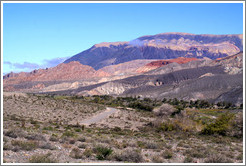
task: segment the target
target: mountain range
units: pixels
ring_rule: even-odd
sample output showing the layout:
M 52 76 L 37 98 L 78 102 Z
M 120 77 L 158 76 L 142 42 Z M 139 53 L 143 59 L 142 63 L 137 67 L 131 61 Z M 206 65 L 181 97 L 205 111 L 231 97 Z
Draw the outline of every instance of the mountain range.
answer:
M 75 55 L 55 67 L 43 69 L 38 69 L 31 72 L 11 73 L 5 75 L 3 81 L 4 91 L 21 91 L 35 93 L 50 93 L 63 94 L 86 95 L 103 95 L 128 96 L 136 96 L 162 99 L 163 98 L 176 98 L 186 100 L 206 99 L 212 102 L 227 101 L 237 105 L 243 102 L 243 35 L 199 35 L 184 33 L 162 33 L 162 34 L 143 36 L 128 42 L 107 42 L 96 44 L 89 49 Z

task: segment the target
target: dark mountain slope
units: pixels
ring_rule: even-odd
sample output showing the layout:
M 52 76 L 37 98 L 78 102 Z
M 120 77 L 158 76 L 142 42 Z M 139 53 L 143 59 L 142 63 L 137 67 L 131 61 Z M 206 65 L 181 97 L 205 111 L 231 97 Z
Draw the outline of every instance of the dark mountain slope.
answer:
M 183 33 L 163 33 L 165 34 L 160 34 L 148 36 L 144 36 L 129 42 L 123 42 L 101 43 L 95 45 L 89 49 L 82 52 L 66 60 L 64 63 L 68 63 L 72 61 L 78 61 L 82 64 L 91 66 L 97 70 L 106 66 L 113 65 L 138 59 L 172 59 L 180 57 L 193 57 L 198 58 L 207 57 L 213 59 L 224 57 L 235 54 L 241 51 L 243 46 L 242 39 L 242 35 L 198 35 Z

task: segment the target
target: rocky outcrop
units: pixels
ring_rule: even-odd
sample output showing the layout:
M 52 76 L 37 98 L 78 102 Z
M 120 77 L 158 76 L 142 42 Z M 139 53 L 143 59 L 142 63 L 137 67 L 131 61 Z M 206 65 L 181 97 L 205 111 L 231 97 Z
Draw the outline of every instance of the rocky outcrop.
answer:
M 243 52 L 241 52 L 232 56 L 230 56 L 223 58 L 216 59 L 213 64 L 220 65 L 224 66 L 225 71 L 230 74 L 238 74 L 243 72 Z

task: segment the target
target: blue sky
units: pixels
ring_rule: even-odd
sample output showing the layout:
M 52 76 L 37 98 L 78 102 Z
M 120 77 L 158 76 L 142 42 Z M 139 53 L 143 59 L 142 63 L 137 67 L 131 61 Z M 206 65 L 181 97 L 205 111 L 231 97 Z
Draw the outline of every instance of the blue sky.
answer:
M 167 32 L 184 32 L 198 34 L 243 34 L 243 4 L 233 3 L 209 3 L 187 4 L 183 3 L 177 4 L 164 3 L 152 4 L 147 3 L 143 4 L 91 4 L 75 3 L 71 4 L 65 3 L 61 4 L 55 3 L 4 3 L 3 8 L 3 73 L 5 74 L 11 71 L 17 72 L 24 71 L 30 71 L 36 68 L 42 68 L 54 66 L 62 62 L 67 58 L 87 49 L 97 43 L 104 42 L 125 41 L 129 41 L 144 35 L 152 35 Z

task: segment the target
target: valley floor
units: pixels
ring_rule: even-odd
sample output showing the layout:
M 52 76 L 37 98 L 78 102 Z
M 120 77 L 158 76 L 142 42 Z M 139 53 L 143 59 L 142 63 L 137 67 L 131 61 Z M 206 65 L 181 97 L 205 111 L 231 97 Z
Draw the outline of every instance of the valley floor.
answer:
M 125 108 L 108 108 L 115 111 L 94 121 L 87 120 L 104 113 L 106 109 L 105 105 L 90 102 L 86 102 L 78 99 L 74 100 L 61 96 L 47 96 L 17 93 L 4 93 L 3 130 L 3 160 L 7 163 L 48 163 L 52 162 L 67 163 L 107 163 L 111 162 L 150 163 L 219 163 L 243 163 L 243 141 L 242 137 L 234 137 L 234 133 L 230 135 L 222 135 L 218 134 L 208 135 L 203 135 L 199 132 L 207 125 L 202 122 L 212 121 L 227 110 L 222 110 L 216 111 L 209 109 L 200 110 L 196 109 L 187 109 L 184 117 L 175 117 L 170 119 L 170 123 L 176 124 L 177 128 L 168 129 L 164 129 L 162 122 L 159 127 L 155 124 L 161 119 L 152 112 Z M 237 117 L 242 116 L 242 110 L 230 110 Z M 195 121 L 198 116 L 201 119 Z M 235 132 L 242 129 L 235 129 Z

